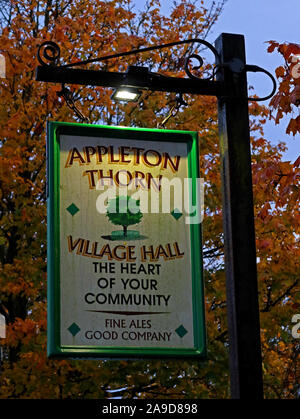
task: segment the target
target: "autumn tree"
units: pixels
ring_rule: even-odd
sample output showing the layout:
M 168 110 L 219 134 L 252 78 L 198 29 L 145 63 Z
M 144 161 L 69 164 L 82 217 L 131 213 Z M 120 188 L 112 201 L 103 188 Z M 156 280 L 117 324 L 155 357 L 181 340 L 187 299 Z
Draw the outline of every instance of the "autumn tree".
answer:
M 276 49 L 278 53 L 280 53 L 283 59 L 283 64 L 276 69 L 276 75 L 279 82 L 279 89 L 272 99 L 270 105 L 276 113 L 275 117 L 275 123 L 278 124 L 282 118 L 284 114 L 291 116 L 286 130 L 287 134 L 291 134 L 295 135 L 300 132 L 300 116 L 298 111 L 300 103 L 300 44 L 288 43 L 288 42 L 280 44 L 275 41 L 269 41 L 269 45 L 268 52 L 272 52 Z
M 187 103 L 168 124 L 168 128 L 198 131 L 200 139 L 200 158 L 201 176 L 205 178 L 205 206 L 203 250 L 205 265 L 205 283 L 208 344 L 208 358 L 204 361 L 102 361 L 48 360 L 46 356 L 46 221 L 45 124 L 47 120 L 82 121 L 69 108 L 61 95 L 61 85 L 35 82 L 36 53 L 39 45 L 46 40 L 54 41 L 61 46 L 61 63 L 68 63 L 142 47 L 193 38 L 206 38 L 222 10 L 224 2 L 182 1 L 175 3 L 168 16 L 161 15 L 159 0 L 148 0 L 143 11 L 135 11 L 132 0 L 91 1 L 75 0 L 1 0 L 0 5 L 0 52 L 7 58 L 6 78 L 0 80 L 0 271 L 1 313 L 7 317 L 7 338 L 0 341 L 5 351 L 0 374 L 0 398 L 108 398 L 112 396 L 150 398 L 225 398 L 229 396 L 228 345 L 226 310 L 221 191 L 216 98 L 188 96 Z M 297 242 L 299 235 L 299 212 L 296 203 L 299 198 L 299 159 L 292 164 L 281 160 L 284 143 L 274 146 L 263 135 L 263 125 L 268 115 L 268 109 L 250 102 L 253 178 L 263 354 L 263 366 L 266 397 L 291 398 L 299 395 L 299 343 L 291 335 L 291 318 L 299 297 L 299 248 Z M 110 89 L 68 86 L 70 96 L 80 111 L 93 123 L 135 126 L 153 128 L 168 112 L 176 100 L 172 94 L 144 92 L 138 104 L 118 105 L 112 102 Z M 141 64 L 163 74 L 184 77 L 183 62 L 189 54 L 203 50 L 196 44 L 138 54 L 125 60 L 112 60 L 90 66 L 90 68 L 124 72 L 128 64 Z M 197 75 L 206 78 L 213 68 L 206 60 Z

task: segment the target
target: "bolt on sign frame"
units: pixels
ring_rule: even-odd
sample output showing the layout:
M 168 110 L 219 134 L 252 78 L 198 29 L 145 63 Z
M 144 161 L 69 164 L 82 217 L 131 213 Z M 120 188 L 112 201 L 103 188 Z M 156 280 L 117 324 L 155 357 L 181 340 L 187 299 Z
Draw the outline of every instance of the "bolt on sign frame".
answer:
M 49 122 L 48 127 L 47 143 L 48 181 L 48 353 L 49 357 L 145 358 L 178 357 L 205 357 L 206 351 L 202 262 L 201 227 L 200 222 L 186 224 L 186 199 L 200 207 L 196 188 L 199 177 L 198 156 L 198 137 L 196 132 L 100 126 L 57 122 Z M 114 222 L 114 218 L 98 211 L 105 184 L 119 186 L 118 193 L 128 185 L 129 197 L 141 189 L 150 196 L 149 179 L 156 185 L 156 197 L 163 199 L 164 183 L 160 189 L 156 181 L 160 174 L 170 181 L 175 178 L 184 186 L 184 179 L 191 179 L 190 189 L 186 192 L 182 204 L 171 195 L 170 210 L 164 213 L 145 213 L 127 225 L 126 236 L 121 226 L 127 221 Z

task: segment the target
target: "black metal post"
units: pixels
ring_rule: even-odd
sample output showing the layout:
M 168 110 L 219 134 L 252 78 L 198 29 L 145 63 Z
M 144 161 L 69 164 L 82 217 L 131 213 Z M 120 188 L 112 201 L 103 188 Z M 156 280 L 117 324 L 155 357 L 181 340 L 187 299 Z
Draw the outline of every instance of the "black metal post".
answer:
M 253 205 L 249 121 L 247 94 L 247 79 L 245 71 L 233 72 L 225 66 L 223 73 L 218 72 L 218 80 L 224 83 L 226 98 L 218 97 L 219 125 L 223 203 L 223 217 L 225 245 L 226 279 L 228 323 L 230 344 L 230 360 L 231 398 L 263 399 L 262 367 L 257 280 L 255 235 Z M 234 66 L 242 68 L 246 64 L 244 40 L 244 36 L 224 33 L 217 38 L 215 45 L 221 58 L 222 63 L 230 63 Z

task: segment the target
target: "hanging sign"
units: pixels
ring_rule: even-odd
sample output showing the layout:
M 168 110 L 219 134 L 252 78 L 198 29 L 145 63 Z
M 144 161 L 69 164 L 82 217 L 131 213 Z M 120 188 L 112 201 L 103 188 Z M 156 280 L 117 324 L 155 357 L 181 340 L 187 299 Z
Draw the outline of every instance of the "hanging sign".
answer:
M 48 126 L 47 146 L 48 214 L 48 356 L 53 357 L 143 358 L 205 356 L 204 302 L 202 269 L 201 226 L 197 133 L 194 132 L 116 127 L 50 122 Z

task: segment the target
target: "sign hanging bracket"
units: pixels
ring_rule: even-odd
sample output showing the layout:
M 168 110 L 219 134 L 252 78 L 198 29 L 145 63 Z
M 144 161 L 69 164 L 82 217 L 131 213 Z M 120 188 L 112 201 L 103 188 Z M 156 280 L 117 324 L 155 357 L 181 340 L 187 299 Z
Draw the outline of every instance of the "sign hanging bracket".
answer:
M 222 98 L 232 98 L 237 99 L 224 85 L 219 79 L 215 80 L 217 73 L 222 72 L 227 68 L 232 72 L 236 74 L 240 74 L 244 72 L 263 72 L 271 78 L 273 85 L 272 92 L 268 95 L 261 98 L 246 97 L 248 101 L 263 101 L 272 97 L 276 89 L 276 81 L 270 72 L 258 66 L 245 64 L 236 59 L 223 63 L 215 47 L 208 42 L 197 38 L 191 39 L 143 48 L 82 61 L 62 65 L 58 65 L 60 57 L 60 48 L 54 41 L 45 41 L 39 47 L 37 57 L 40 64 L 36 70 L 36 80 L 40 81 L 86 85 L 109 87 L 134 87 L 145 90 L 169 92 L 215 96 Z M 78 69 L 73 68 L 93 63 L 107 61 L 111 59 L 134 55 L 144 52 L 177 46 L 191 43 L 198 43 L 209 49 L 215 56 L 215 65 L 211 74 L 206 78 L 201 78 L 193 73 L 198 70 L 203 66 L 204 60 L 200 55 L 193 53 L 184 58 L 184 70 L 189 78 L 172 77 L 149 71 L 148 67 L 133 66 L 129 66 L 129 70 L 125 73 Z M 192 59 L 197 60 L 200 65 L 190 68 L 190 63 Z M 67 104 L 79 116 L 70 99 Z
M 80 110 L 77 107 L 71 93 L 70 89 L 66 88 L 64 83 L 62 83 L 62 87 L 61 89 L 57 94 L 58 97 L 63 97 L 68 107 L 75 113 L 77 117 L 79 117 L 82 122 L 90 123 L 88 122 L 90 122 L 88 117 L 84 116 Z

